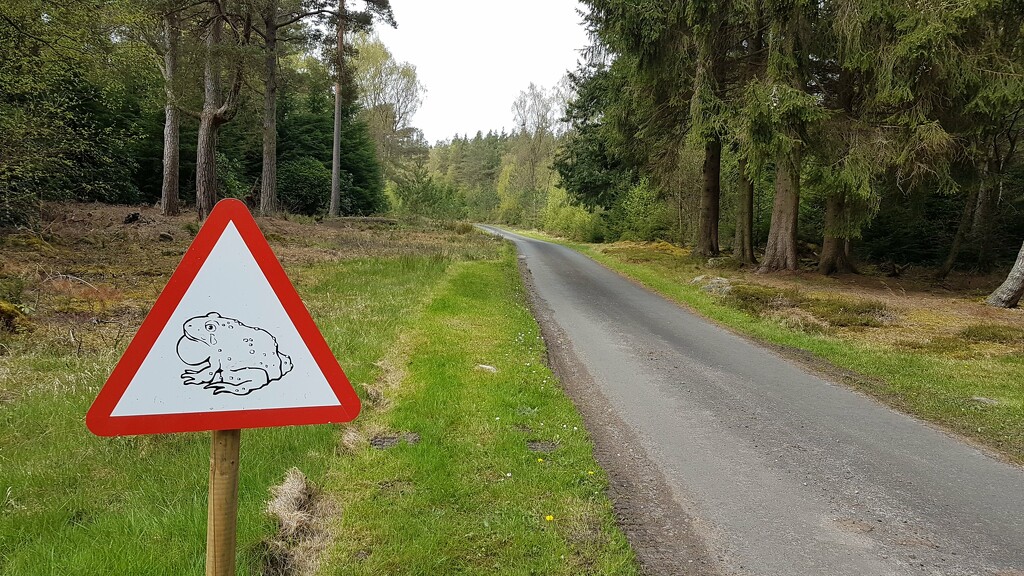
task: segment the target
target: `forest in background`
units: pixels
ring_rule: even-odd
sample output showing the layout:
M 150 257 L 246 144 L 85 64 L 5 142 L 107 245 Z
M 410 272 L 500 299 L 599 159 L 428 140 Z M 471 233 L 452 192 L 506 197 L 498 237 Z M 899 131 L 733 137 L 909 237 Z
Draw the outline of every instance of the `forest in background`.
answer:
M 1024 165 L 1019 143 L 1024 126 L 1024 8 L 1019 2 L 962 0 L 954 3 L 918 0 L 900 5 L 862 0 L 813 3 L 789 0 L 666 3 L 653 0 L 586 0 L 585 21 L 593 41 L 567 85 L 549 92 L 531 86 L 514 105 L 517 129 L 513 136 L 458 137 L 432 150 L 433 173 L 462 196 L 469 217 L 543 228 L 578 240 L 663 239 L 691 246 L 695 255 L 712 258 L 727 250 L 739 264 L 767 272 L 814 268 L 824 274 L 857 272 L 856 261 L 876 263 L 896 275 L 912 264 L 933 267 L 940 282 L 954 269 L 989 274 L 1018 258 L 1009 278 L 988 302 L 1012 307 L 1024 291 Z M 548 114 L 565 102 L 563 114 Z
M 727 251 L 740 264 L 766 272 L 814 268 L 825 274 L 856 272 L 855 262 L 872 262 L 897 274 L 911 264 L 934 267 L 940 280 L 954 269 L 979 273 L 998 272 L 1017 255 L 1024 237 L 1024 165 L 1018 144 L 1024 125 L 1024 5 L 1007 0 L 915 1 L 898 6 L 866 0 L 813 3 L 791 0 L 665 3 L 654 0 L 586 0 L 583 17 L 592 41 L 576 70 L 551 89 L 531 84 L 511 104 L 513 130 L 455 136 L 430 146 L 411 122 L 426 92 L 411 64 L 397 61 L 373 33 L 374 25 L 397 25 L 388 1 L 262 0 L 107 0 L 89 3 L 15 0 L 0 10 L 0 226 L 29 225 L 45 200 L 159 203 L 170 214 L 184 201 L 205 216 L 216 197 L 242 197 L 259 213 L 344 214 L 388 213 L 448 220 L 486 221 L 542 229 L 580 241 L 663 240 L 691 246 L 695 255 L 712 259 Z M 1014 305 L 1024 289 L 1023 251 L 994 304 Z
M 356 9 L 343 3 L 320 0 L 108 0 L 93 2 L 55 2 L 47 0 L 13 0 L 0 7 L 0 173 L 0 227 L 32 223 L 43 201 L 64 200 L 162 204 L 165 213 L 176 214 L 182 201 L 204 216 L 218 197 L 244 198 L 261 212 L 319 213 L 370 214 L 387 210 L 381 167 L 376 155 L 380 112 L 362 107 L 354 61 L 358 42 L 378 24 L 395 25 L 388 0 L 368 0 Z M 336 117 L 340 143 L 337 160 L 332 156 Z

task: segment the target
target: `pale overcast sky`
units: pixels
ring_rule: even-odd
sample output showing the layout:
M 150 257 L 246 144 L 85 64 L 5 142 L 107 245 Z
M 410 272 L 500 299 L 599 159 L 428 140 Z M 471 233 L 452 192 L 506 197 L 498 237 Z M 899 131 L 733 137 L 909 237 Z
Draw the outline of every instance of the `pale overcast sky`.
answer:
M 569 70 L 575 69 L 580 50 L 589 43 L 577 10 L 582 6 L 575 0 L 520 0 L 516 2 L 485 0 L 391 0 L 399 29 L 378 25 L 379 35 L 397 60 L 415 64 L 420 81 L 428 88 L 423 104 L 412 124 L 423 130 L 429 142 L 450 138 L 457 133 L 473 135 L 478 130 L 513 128 L 511 107 L 516 96 L 532 82 L 550 88 Z

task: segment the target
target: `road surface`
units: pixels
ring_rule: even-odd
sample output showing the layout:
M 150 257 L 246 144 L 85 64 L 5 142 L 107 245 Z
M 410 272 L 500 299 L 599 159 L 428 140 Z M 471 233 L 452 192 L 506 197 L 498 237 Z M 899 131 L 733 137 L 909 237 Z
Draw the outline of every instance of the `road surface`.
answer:
M 556 364 L 561 353 L 588 384 L 574 388 L 603 464 L 610 469 L 613 498 L 629 501 L 616 507 L 647 573 L 848 576 L 923 574 L 1024 576 L 1024 471 L 943 432 L 808 371 L 774 353 L 714 325 L 567 248 L 486 227 L 514 242 L 527 269 L 536 308 Z M 610 435 L 602 429 L 606 424 L 616 430 Z

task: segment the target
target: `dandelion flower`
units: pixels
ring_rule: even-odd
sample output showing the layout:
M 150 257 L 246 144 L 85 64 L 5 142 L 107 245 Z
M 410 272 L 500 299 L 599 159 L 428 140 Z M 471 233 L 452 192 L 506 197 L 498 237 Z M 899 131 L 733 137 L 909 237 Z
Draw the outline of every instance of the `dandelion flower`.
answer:
M 542 463 L 543 461 L 544 463 L 544 459 L 542 458 L 538 458 L 537 461 L 538 462 Z
M 550 522 L 554 520 L 554 519 L 553 515 L 547 515 L 545 518 L 546 521 Z
M 588 475 L 593 475 L 596 473 L 593 471 L 588 471 Z

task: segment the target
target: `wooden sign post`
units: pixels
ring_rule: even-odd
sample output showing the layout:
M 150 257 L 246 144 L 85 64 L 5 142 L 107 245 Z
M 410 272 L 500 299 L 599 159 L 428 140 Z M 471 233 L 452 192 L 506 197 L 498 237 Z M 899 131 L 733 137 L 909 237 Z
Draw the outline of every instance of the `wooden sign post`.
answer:
M 235 576 L 237 511 L 239 472 L 240 440 L 241 430 L 212 431 L 209 484 L 207 542 L 206 561 L 206 576 Z
M 360 400 L 245 204 L 236 200 L 223 200 L 214 208 L 86 415 L 86 425 L 98 436 L 113 436 L 212 431 L 209 486 L 206 576 L 233 576 L 235 572 L 240 429 L 351 422 L 360 412 Z

